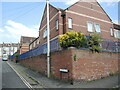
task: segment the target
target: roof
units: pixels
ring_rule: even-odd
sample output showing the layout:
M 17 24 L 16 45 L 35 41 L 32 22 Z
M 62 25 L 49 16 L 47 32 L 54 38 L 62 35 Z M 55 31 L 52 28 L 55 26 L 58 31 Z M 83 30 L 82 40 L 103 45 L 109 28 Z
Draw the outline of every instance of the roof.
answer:
M 32 42 L 30 42 L 29 46 L 30 45 L 40 37 L 35 38 Z
M 21 37 L 20 43 L 22 43 L 20 44 L 24 43 L 28 44 L 34 40 L 36 38 L 34 37 L 22 36 Z
M 113 24 L 114 29 L 120 30 L 120 24 Z
M 98 2 L 99 1 L 95 0 L 100 7 L 104 12 L 110 20 L 111 22 L 112 20 L 111 19 L 102 7 Z M 67 8 L 64 10 L 68 10 L 68 9 L 76 4 L 82 0 L 80 0 L 78 1 Z

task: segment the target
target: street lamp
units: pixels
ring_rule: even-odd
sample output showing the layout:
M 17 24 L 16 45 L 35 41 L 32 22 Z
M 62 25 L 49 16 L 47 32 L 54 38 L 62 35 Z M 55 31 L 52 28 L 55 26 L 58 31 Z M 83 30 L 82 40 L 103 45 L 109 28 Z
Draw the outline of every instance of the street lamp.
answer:
M 49 18 L 49 0 L 46 0 L 47 6 L 47 76 L 49 79 L 50 75 L 50 31 Z

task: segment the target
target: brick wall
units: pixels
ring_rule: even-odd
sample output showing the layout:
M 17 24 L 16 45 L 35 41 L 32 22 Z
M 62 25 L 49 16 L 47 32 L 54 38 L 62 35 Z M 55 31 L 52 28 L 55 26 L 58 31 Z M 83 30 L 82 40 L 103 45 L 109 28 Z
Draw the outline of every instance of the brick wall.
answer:
M 46 55 L 42 55 L 34 57 L 21 60 L 20 59 L 20 63 L 27 67 L 34 69 L 32 70 L 37 70 L 37 71 L 42 73 L 45 74 L 46 74 L 47 66 L 47 59 Z
M 66 49 L 68 50 L 64 50 L 57 52 L 55 52 L 51 53 L 51 76 L 53 76 L 58 79 L 60 79 L 60 73 L 59 69 L 68 69 L 69 71 L 69 79 L 78 80 L 87 80 L 98 79 L 102 77 L 108 76 L 110 72 L 115 73 L 118 69 L 118 53 L 110 53 L 106 52 L 98 53 L 92 53 L 92 52 L 87 50 L 71 49 Z M 46 74 L 47 66 L 47 59 L 46 55 L 40 55 L 35 57 L 22 60 L 20 60 L 20 63 L 31 68 L 35 68 L 34 69 L 43 73 Z M 67 80 L 68 76 L 67 72 L 62 74 L 62 79 Z M 75 58 L 76 56 L 76 60 Z
M 69 79 L 71 79 L 72 75 L 71 76 L 72 68 L 72 59 L 71 61 L 72 57 L 71 58 L 72 55 L 71 50 L 62 50 L 64 51 L 56 52 L 52 53 L 51 56 L 51 64 L 52 68 L 51 71 L 53 76 L 55 76 L 55 77 L 60 79 L 60 73 L 59 69 L 68 69 L 69 71 Z M 63 79 L 67 80 L 68 78 L 68 73 L 62 73 L 62 79 Z
M 72 69 L 73 73 L 73 79 L 76 80 L 91 80 L 98 79 L 102 77 L 109 76 L 110 73 L 116 73 L 114 72 L 118 71 L 118 53 L 110 53 L 106 52 L 98 53 L 93 53 L 90 51 L 83 50 L 79 50 L 75 49 L 77 50 L 72 50 L 72 54 L 73 56 L 76 55 L 76 61 L 74 61 L 74 58 L 72 58 L 73 70 Z

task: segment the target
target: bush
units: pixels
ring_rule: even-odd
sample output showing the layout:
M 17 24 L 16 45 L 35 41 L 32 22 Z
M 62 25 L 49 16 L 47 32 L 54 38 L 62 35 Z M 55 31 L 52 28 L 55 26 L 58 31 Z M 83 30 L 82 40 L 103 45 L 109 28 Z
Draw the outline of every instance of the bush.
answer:
M 88 47 L 92 52 L 96 51 L 94 52 L 100 52 L 101 48 L 100 47 L 100 43 L 102 42 L 100 34 L 94 33 L 95 34 L 91 34 L 89 39 L 88 42 Z
M 59 39 L 60 42 L 60 46 L 64 48 L 71 47 L 75 47 L 80 48 L 78 47 L 83 47 L 87 44 L 86 41 L 87 40 L 83 33 L 79 32 L 67 32 L 67 33 L 60 36 Z
M 98 34 L 97 33 L 91 34 L 89 38 L 86 37 L 83 33 L 79 32 L 67 32 L 67 33 L 62 35 L 59 37 L 60 45 L 62 48 L 74 47 L 79 48 L 83 47 L 84 48 L 89 48 L 91 51 L 100 52 L 100 46 L 101 40 L 101 36 Z
M 16 64 L 19 60 L 19 55 L 20 57 L 19 53 L 17 53 L 15 54 L 16 62 Z

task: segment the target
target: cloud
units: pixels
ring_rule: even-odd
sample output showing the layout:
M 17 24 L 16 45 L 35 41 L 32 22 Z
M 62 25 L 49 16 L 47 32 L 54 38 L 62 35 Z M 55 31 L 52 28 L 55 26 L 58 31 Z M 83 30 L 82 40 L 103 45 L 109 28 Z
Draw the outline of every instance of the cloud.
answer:
M 69 5 L 73 4 L 78 1 L 80 0 L 70 0 L 65 3 L 68 5 Z
M 4 30 L 0 29 L 0 32 L 4 32 Z
M 0 43 L 3 42 L 10 42 L 8 43 L 13 42 L 19 42 L 20 41 L 20 37 L 22 36 L 37 37 L 38 37 L 38 32 L 39 28 L 37 27 L 40 25 L 34 25 L 31 27 L 27 27 L 29 26 L 24 25 L 21 23 L 10 20 L 8 20 L 5 25 L 1 30 L 0 28 Z
M 120 0 L 96 0 L 99 2 L 111 2 L 109 3 L 115 2 L 119 2 Z

